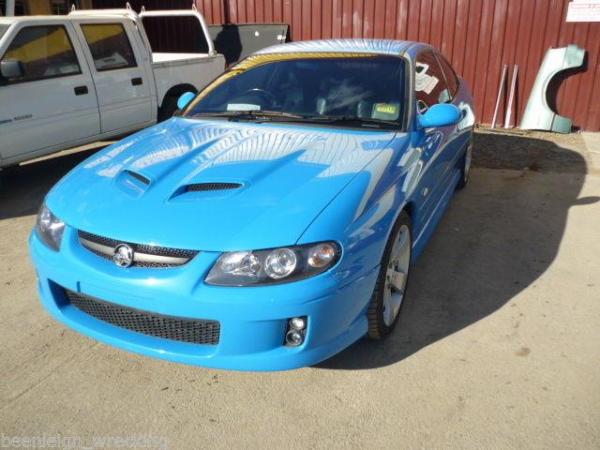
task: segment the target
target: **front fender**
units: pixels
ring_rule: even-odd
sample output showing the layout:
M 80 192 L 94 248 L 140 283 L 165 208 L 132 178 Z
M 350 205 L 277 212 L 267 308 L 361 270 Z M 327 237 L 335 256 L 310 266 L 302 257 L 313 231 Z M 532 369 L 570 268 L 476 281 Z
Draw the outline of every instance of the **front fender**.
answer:
M 419 177 L 415 174 L 419 159 L 410 156 L 416 151 L 410 145 L 407 138 L 402 143 L 398 143 L 380 154 L 339 194 L 328 205 L 309 226 L 298 240 L 299 244 L 329 240 L 335 240 L 341 243 L 343 250 L 343 256 L 337 268 L 337 272 L 341 285 L 350 283 L 372 271 L 379 264 L 392 228 L 399 215 L 409 200 L 415 185 L 411 180 Z

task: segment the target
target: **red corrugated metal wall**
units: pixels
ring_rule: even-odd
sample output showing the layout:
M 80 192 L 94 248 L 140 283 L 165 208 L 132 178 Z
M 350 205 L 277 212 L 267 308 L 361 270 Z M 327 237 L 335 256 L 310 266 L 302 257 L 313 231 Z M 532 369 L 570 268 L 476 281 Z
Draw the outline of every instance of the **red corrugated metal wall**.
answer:
M 572 118 L 575 125 L 583 129 L 600 131 L 600 23 L 565 23 L 568 0 L 196 0 L 197 7 L 203 12 L 209 23 L 247 23 L 282 22 L 291 25 L 291 40 L 349 37 L 404 39 L 428 42 L 439 48 L 451 61 L 456 70 L 469 82 L 475 96 L 478 118 L 483 123 L 491 123 L 503 63 L 519 65 L 516 120 L 519 121 L 544 54 L 548 48 L 575 44 L 587 50 L 587 69 L 565 79 L 558 90 L 556 106 L 560 114 Z M 183 0 L 155 2 L 150 1 L 145 3 L 159 3 L 163 9 L 167 4 L 181 8 Z M 103 4 L 111 0 L 95 0 L 94 4 Z

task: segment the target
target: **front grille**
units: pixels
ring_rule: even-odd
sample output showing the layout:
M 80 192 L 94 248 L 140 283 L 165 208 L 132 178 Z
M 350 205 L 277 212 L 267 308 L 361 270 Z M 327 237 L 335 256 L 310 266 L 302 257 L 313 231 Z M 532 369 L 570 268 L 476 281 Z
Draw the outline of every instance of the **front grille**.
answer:
M 218 321 L 198 319 L 189 319 L 156 314 L 114 304 L 83 294 L 64 289 L 65 296 L 74 307 L 87 314 L 97 319 L 115 326 L 151 336 L 190 343 L 215 345 L 219 343 L 220 331 L 220 325 Z
M 165 268 L 180 266 L 187 263 L 199 253 L 198 251 L 164 247 L 133 243 L 124 242 L 79 230 L 78 234 L 80 242 L 86 249 L 99 256 L 108 260 L 112 260 L 114 249 L 121 244 L 126 244 L 131 247 L 134 252 L 134 259 L 132 267 Z

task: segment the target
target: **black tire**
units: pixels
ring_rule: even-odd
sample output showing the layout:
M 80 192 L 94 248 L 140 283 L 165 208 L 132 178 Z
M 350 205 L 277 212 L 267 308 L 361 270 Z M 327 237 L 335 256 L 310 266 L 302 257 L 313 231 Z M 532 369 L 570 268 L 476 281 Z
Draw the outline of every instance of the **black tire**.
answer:
M 461 177 L 457 185 L 457 190 L 464 189 L 467 185 L 469 181 L 470 177 L 470 172 L 472 157 L 472 142 L 469 142 L 466 150 L 464 155 L 460 160 L 460 165 Z
M 386 274 L 392 250 L 393 245 L 399 230 L 404 225 L 408 226 L 409 234 L 409 241 L 412 257 L 412 225 L 410 217 L 404 210 L 397 220 L 390 234 L 381 262 L 381 267 L 368 310 L 368 331 L 367 335 L 370 339 L 379 340 L 384 338 L 392 332 L 402 312 L 403 307 L 406 302 L 406 291 L 409 281 L 410 269 L 405 282 L 404 296 L 398 312 L 392 324 L 388 326 L 384 320 L 384 304 L 383 299 L 386 282 Z

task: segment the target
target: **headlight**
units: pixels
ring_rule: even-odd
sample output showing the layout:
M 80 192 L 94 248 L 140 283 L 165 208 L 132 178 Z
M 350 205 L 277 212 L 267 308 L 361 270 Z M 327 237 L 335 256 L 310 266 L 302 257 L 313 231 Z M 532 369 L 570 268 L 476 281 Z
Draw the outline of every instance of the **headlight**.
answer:
M 232 252 L 221 255 L 205 279 L 206 284 L 226 286 L 241 286 L 269 284 L 293 281 L 313 276 L 328 270 L 338 261 L 341 252 L 339 245 L 333 242 L 322 243 L 255 251 Z
M 60 220 L 49 210 L 45 204 L 43 204 L 40 209 L 37 218 L 36 228 L 39 236 L 44 242 L 47 245 L 57 252 L 60 246 L 64 230 L 65 224 Z

